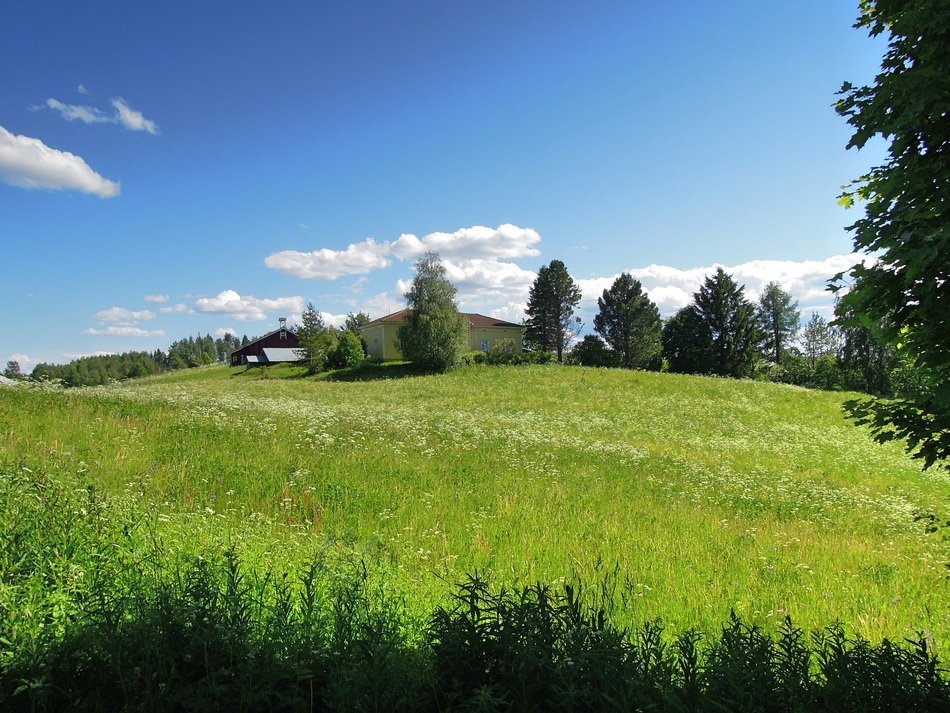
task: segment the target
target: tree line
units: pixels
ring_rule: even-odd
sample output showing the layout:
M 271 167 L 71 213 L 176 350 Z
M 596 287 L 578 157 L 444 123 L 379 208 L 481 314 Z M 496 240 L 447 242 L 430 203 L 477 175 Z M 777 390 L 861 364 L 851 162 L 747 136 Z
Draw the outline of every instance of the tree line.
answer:
M 215 339 L 210 335 L 190 337 L 173 341 L 167 350 L 143 351 L 133 351 L 108 355 L 94 355 L 77 358 L 65 364 L 38 363 L 32 371 L 29 378 L 38 381 L 60 380 L 66 387 L 102 385 L 131 378 L 137 378 L 177 370 L 218 363 L 227 363 L 233 350 L 249 343 L 258 337 L 240 337 L 227 333 Z M 8 362 L 7 371 L 12 369 L 19 373 L 20 369 L 18 362 Z

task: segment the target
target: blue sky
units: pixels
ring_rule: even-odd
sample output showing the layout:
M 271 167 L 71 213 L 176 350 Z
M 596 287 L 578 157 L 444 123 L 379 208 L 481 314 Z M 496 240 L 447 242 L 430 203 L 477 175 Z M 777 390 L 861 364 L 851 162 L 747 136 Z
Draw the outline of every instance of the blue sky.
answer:
M 686 303 L 712 265 L 725 265 L 754 297 L 765 282 L 777 279 L 798 298 L 802 312 L 828 311 L 827 277 L 853 263 L 845 226 L 858 217 L 835 203 L 841 186 L 881 159 L 880 145 L 860 153 L 844 150 L 851 132 L 831 108 L 842 81 L 868 82 L 879 65 L 883 44 L 852 28 L 858 4 L 814 0 L 774 4 L 740 0 L 667 2 L 374 2 L 355 0 L 312 3 L 69 3 L 5 2 L 0 85 L 0 360 L 17 359 L 26 371 L 40 361 L 62 362 L 79 355 L 159 348 L 190 334 L 262 334 L 312 301 L 331 323 L 358 309 L 376 317 L 401 307 L 414 261 L 424 249 L 438 248 L 459 291 L 460 308 L 518 320 L 536 269 L 554 259 L 563 260 L 584 291 L 581 316 L 590 326 L 598 295 L 624 269 L 638 277 L 667 316 Z

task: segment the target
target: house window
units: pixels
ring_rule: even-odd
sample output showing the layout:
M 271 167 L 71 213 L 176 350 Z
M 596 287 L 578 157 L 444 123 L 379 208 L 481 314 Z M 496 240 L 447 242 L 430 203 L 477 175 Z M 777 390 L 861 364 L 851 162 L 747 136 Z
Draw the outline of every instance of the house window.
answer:
M 481 349 L 484 353 L 489 351 L 489 340 L 484 338 L 481 342 Z
M 279 339 L 281 340 L 285 340 L 287 339 L 287 335 L 286 331 L 282 329 L 279 334 Z

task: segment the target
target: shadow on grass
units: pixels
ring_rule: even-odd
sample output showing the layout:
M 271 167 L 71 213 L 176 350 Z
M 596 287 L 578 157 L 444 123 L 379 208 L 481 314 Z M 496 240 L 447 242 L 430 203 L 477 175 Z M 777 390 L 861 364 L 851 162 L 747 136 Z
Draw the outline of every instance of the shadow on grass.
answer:
M 323 378 L 328 381 L 343 382 L 358 382 L 405 378 L 422 376 L 424 373 L 415 368 L 408 362 L 367 362 L 358 367 L 338 370 L 327 373 Z

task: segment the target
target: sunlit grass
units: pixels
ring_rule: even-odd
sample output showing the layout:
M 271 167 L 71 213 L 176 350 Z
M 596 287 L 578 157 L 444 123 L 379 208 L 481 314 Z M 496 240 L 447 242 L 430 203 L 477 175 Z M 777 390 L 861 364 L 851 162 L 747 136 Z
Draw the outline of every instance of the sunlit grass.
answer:
M 378 368 L 362 380 L 307 379 L 292 368 L 262 372 L 213 367 L 111 387 L 57 392 L 6 390 L 0 393 L 0 456 L 5 464 L 72 473 L 114 495 L 132 494 L 149 508 L 161 535 L 195 549 L 204 541 L 247 541 L 258 557 L 301 558 L 330 543 L 373 561 L 421 610 L 428 609 L 468 572 L 489 570 L 498 581 L 556 581 L 578 575 L 590 580 L 617 571 L 617 596 L 631 622 L 660 616 L 674 628 L 717 629 L 731 611 L 771 629 L 787 614 L 807 629 L 840 620 L 872 640 L 926 630 L 945 643 L 950 635 L 950 596 L 946 569 L 950 548 L 942 533 L 927 533 L 914 514 L 946 511 L 950 489 L 946 473 L 921 474 L 896 445 L 880 447 L 841 416 L 842 395 L 775 385 L 663 374 L 551 367 L 465 368 L 444 376 L 404 377 L 406 370 Z

